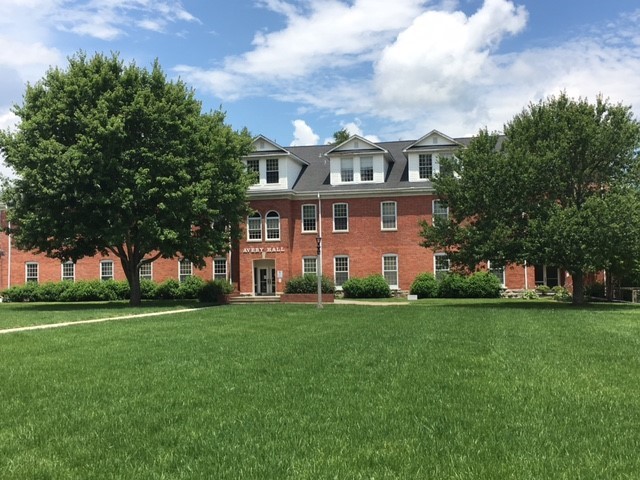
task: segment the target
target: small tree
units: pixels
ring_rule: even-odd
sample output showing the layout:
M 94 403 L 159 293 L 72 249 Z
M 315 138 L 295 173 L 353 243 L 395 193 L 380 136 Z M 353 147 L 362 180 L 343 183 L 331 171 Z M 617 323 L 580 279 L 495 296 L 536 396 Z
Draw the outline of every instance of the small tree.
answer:
M 449 204 L 449 220 L 434 225 L 422 224 L 423 246 L 446 250 L 453 262 L 472 268 L 483 260 L 490 260 L 496 264 L 528 262 L 560 266 L 572 275 L 574 289 L 573 302 L 584 302 L 584 274 L 607 268 L 637 268 L 627 257 L 623 261 L 615 251 L 624 248 L 631 252 L 639 252 L 640 232 L 634 225 L 640 225 L 640 210 L 630 207 L 638 201 L 633 189 L 638 168 L 636 154 L 640 141 L 640 126 L 633 117 L 630 107 L 611 104 L 599 97 L 594 105 L 582 99 L 572 100 L 565 93 L 531 105 L 505 126 L 504 144 L 499 148 L 500 137 L 481 131 L 468 147 L 453 158 L 442 160 L 445 170 L 454 171 L 458 175 L 443 175 L 435 181 L 437 194 Z M 627 206 L 625 212 L 615 207 L 619 220 L 613 220 L 611 209 L 614 204 Z
M 330 143 L 333 145 L 338 145 L 343 143 L 349 139 L 351 135 L 350 134 L 346 128 L 343 128 L 333 133 L 333 142 Z
M 83 52 L 70 58 L 67 70 L 53 68 L 36 84 L 27 86 L 22 105 L 16 105 L 13 111 L 21 120 L 17 131 L 0 133 L 0 151 L 18 176 L 2 195 L 8 206 L 14 239 L 18 248 L 40 252 L 63 261 L 101 254 L 111 254 L 119 259 L 131 288 L 131 305 L 139 305 L 140 299 L 139 265 L 159 258 L 185 257 L 201 267 L 207 256 L 226 250 L 247 211 L 246 191 L 250 183 L 240 158 L 249 152 L 251 139 L 247 131 L 237 133 L 224 123 L 225 115 L 219 111 L 203 115 L 193 91 L 180 81 L 168 82 L 157 60 L 150 71 L 131 64 L 125 66 L 115 53 L 109 57 L 99 54 L 89 59 Z

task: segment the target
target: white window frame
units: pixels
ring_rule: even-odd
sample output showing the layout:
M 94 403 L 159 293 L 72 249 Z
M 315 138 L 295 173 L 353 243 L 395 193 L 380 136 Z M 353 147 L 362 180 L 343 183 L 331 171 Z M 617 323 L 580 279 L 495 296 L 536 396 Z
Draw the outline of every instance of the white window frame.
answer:
M 265 160 L 266 164 L 266 184 L 277 184 L 280 182 L 279 163 L 279 158 L 269 158 Z M 275 172 L 275 182 L 273 176 L 273 175 Z M 275 164 L 275 169 L 273 168 Z
M 301 213 L 302 233 L 316 233 L 318 225 L 317 226 L 318 221 L 317 212 L 317 204 L 303 204 L 301 207 Z M 305 220 L 311 220 L 311 217 L 305 217 L 305 207 L 313 207 L 313 223 L 314 229 L 307 229 L 306 226 Z
M 429 180 L 433 178 L 434 168 L 434 161 L 433 154 L 418 154 L 418 175 L 421 180 Z M 424 168 L 422 168 L 422 164 L 423 160 L 425 163 Z M 422 174 L 424 170 L 424 175 Z
M 39 283 L 39 271 L 40 271 L 38 262 L 25 262 L 25 283 Z
M 349 232 L 349 222 L 348 203 L 340 202 L 342 203 L 333 203 L 333 232 Z M 342 228 L 340 229 L 336 228 L 336 220 L 337 218 L 341 219 L 345 219 L 346 223 L 346 228 Z M 336 216 L 336 207 L 344 205 L 344 215 L 339 217 Z
M 259 184 L 260 182 L 260 160 L 258 159 L 247 159 L 247 173 L 251 174 L 254 173 L 256 174 L 254 184 Z
M 100 260 L 100 280 L 102 281 L 115 280 L 115 273 L 114 264 L 113 260 Z
M 183 258 L 178 261 L 178 278 L 180 283 L 182 283 L 188 278 L 193 276 L 193 264 L 189 259 Z
M 340 158 L 340 175 L 341 183 L 352 183 L 355 181 L 354 174 L 354 162 L 353 158 Z
M 262 217 L 259 212 L 255 212 L 247 217 L 247 242 L 262 242 Z M 259 237 L 252 238 L 252 232 L 255 236 L 255 232 L 259 232 Z
M 398 254 L 386 254 L 382 256 L 382 274 L 385 279 L 389 285 L 390 288 L 395 289 L 399 289 L 399 275 Z M 388 269 L 386 259 L 394 259 L 395 269 Z M 395 282 L 391 282 L 387 275 L 388 274 L 393 274 L 395 277 Z
M 365 156 L 359 158 L 360 168 L 360 182 L 374 182 L 374 175 L 373 156 Z M 370 175 L 370 178 L 365 178 L 365 173 Z
M 265 216 L 265 225 L 266 241 L 280 241 L 280 216 L 277 211 L 271 210 Z M 277 236 L 275 235 L 277 232 Z
M 306 256 L 302 258 L 302 273 L 303 275 L 308 274 L 317 274 L 317 257 L 315 256 Z M 313 270 L 309 269 L 307 263 L 307 262 L 311 263 L 312 261 L 313 265 Z
M 68 281 L 75 282 L 75 271 L 76 273 L 75 263 L 71 261 L 61 262 L 61 281 Z M 67 271 L 65 275 L 65 266 L 67 267 L 71 267 L 71 275 L 69 275 Z
M 228 280 L 228 265 L 227 258 L 223 257 L 214 258 L 213 265 L 213 276 L 214 280 Z M 224 267 L 224 269 L 220 267 Z
M 397 223 L 398 219 L 397 210 L 397 201 L 384 201 L 380 203 L 381 219 L 381 230 L 386 231 L 397 231 Z M 385 218 L 389 218 L 391 214 L 385 214 L 385 205 L 393 205 L 393 227 L 388 227 L 390 226 L 385 227 Z
M 335 255 L 334 258 L 334 282 L 337 290 L 342 290 L 342 284 L 348 280 L 349 280 L 350 262 L 349 256 L 345 255 Z M 338 273 L 342 274 L 346 274 L 346 278 L 339 283 L 338 278 Z M 339 270 L 338 265 L 338 261 L 342 261 L 346 259 L 346 271 L 344 268 L 344 263 L 341 263 Z
M 506 287 L 506 267 L 492 268 L 491 265 L 491 261 L 487 261 L 487 271 L 492 274 L 496 276 L 499 280 L 502 287 Z M 498 275 L 497 271 L 501 271 L 501 275 Z
M 139 270 L 139 276 L 140 280 L 153 280 L 153 262 L 145 262 L 140 265 Z M 143 273 L 143 268 L 148 268 L 149 272 L 147 273 Z
M 432 224 L 435 225 L 435 218 L 441 218 L 447 220 L 449 216 L 449 207 L 441 207 L 442 200 L 436 199 L 432 201 Z
M 451 269 L 451 263 L 449 258 L 447 254 L 443 253 L 434 254 L 433 261 L 434 275 L 437 279 L 441 279 L 443 275 L 450 273 Z M 441 267 L 442 258 L 446 261 L 447 266 L 445 270 L 445 268 L 439 268 L 439 262 Z

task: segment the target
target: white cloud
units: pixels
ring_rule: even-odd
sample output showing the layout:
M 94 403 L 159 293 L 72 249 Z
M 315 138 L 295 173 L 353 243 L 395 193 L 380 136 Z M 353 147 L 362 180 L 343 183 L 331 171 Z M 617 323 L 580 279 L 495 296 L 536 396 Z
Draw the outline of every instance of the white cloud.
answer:
M 300 119 L 295 119 L 292 123 L 294 127 L 294 133 L 293 131 L 294 139 L 290 145 L 293 146 L 316 145 L 320 138 L 304 120 Z

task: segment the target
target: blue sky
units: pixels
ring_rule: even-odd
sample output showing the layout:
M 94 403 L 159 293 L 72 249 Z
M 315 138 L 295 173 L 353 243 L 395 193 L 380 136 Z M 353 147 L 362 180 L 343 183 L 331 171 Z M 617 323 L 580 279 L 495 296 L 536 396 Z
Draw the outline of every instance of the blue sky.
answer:
M 530 102 L 563 91 L 592 100 L 600 93 L 612 100 L 640 108 L 640 6 L 633 0 L 329 0 L 0 0 L 0 128 L 14 128 L 17 120 L 9 109 L 21 99 L 25 83 L 39 80 L 50 65 L 65 66 L 67 57 L 81 48 L 89 53 L 117 51 L 126 60 L 148 67 L 156 57 L 171 78 L 180 77 L 193 87 L 206 110 L 224 108 L 230 125 L 264 135 L 283 145 L 324 143 L 341 127 L 374 140 L 413 139 L 435 128 L 451 136 L 472 135 L 484 126 L 496 131 Z

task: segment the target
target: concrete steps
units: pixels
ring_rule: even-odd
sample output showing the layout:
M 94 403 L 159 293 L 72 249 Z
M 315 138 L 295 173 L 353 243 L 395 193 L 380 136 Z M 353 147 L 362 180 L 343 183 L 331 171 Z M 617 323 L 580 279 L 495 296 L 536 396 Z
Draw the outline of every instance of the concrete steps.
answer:
M 280 296 L 247 296 L 240 295 L 236 296 L 229 297 L 229 304 L 269 304 L 280 303 Z

